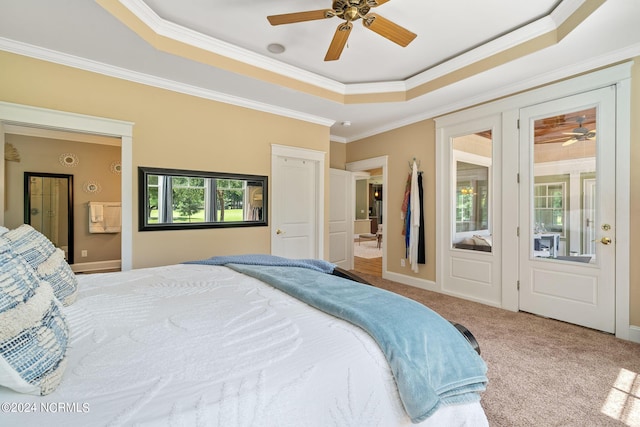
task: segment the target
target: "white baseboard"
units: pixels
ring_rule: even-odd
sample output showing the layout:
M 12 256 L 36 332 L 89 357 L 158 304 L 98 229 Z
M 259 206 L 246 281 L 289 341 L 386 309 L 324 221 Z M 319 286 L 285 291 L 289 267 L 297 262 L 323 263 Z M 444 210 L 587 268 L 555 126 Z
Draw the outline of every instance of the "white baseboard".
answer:
M 81 263 L 75 263 L 71 265 L 72 271 L 76 273 L 83 273 L 88 272 L 108 270 L 121 269 L 121 260 L 113 260 L 93 262 Z
M 413 277 L 401 274 L 390 272 L 383 272 L 383 278 L 389 280 L 423 289 L 432 291 L 437 292 L 441 292 L 439 288 L 437 287 L 435 282 L 428 280 Z
M 433 281 L 427 280 L 390 272 L 383 272 L 383 278 L 407 285 L 416 287 L 422 289 L 440 293 L 454 297 L 498 308 L 502 308 L 500 304 L 494 302 L 472 297 L 467 295 L 449 292 L 442 289 Z
M 630 327 L 629 325 L 629 340 L 633 342 L 640 343 L 640 326 L 635 326 L 631 325 Z
M 459 295 L 444 291 L 437 286 L 435 282 L 417 278 L 397 273 L 389 272 L 383 272 L 383 278 L 407 285 L 411 286 L 460 298 L 499 308 L 501 308 L 500 305 L 490 302 L 467 297 L 463 295 Z M 640 343 L 640 326 L 629 325 L 629 333 L 628 340 L 633 342 Z

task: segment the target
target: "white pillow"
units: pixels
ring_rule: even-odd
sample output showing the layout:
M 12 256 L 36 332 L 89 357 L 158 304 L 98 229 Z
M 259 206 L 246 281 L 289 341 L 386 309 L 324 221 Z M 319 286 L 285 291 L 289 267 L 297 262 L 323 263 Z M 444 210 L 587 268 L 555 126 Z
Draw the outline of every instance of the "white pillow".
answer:
M 55 296 L 66 306 L 72 304 L 77 296 L 77 278 L 64 258 L 64 254 L 61 249 L 57 249 L 44 235 L 29 225 L 24 224 L 1 235 L 10 241 L 13 251 L 24 258 L 36 272 L 40 278 L 46 280 L 53 288 Z
M 59 384 L 66 366 L 66 353 L 69 336 L 68 327 L 61 310 L 61 306 L 48 282 L 40 279 L 28 263 L 12 251 L 10 242 L 0 237 L 0 385 L 22 393 L 44 395 L 53 391 Z
M 475 245 L 480 246 L 492 246 L 491 237 L 492 236 L 486 236 L 474 235 L 472 238 L 474 242 Z

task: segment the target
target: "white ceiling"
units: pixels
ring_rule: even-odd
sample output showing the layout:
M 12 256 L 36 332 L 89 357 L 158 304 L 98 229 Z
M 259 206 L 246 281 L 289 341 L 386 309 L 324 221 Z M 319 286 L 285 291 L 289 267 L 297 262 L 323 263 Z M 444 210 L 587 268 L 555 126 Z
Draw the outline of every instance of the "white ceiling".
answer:
M 347 142 L 640 55 L 640 0 L 607 0 L 557 44 L 510 61 L 473 76 L 460 78 L 406 101 L 353 103 L 332 100 L 315 92 L 252 77 L 231 68 L 217 67 L 188 59 L 180 53 L 157 49 L 98 2 L 83 0 L 12 0 L 0 2 L 0 49 L 53 61 L 127 79 L 313 122 L 331 125 L 332 140 Z M 486 0 L 392 0 L 371 10 L 416 33 L 418 37 L 404 49 L 356 22 L 340 59 L 326 63 L 323 59 L 340 17 L 271 27 L 267 15 L 332 8 L 329 0 L 277 0 L 265 1 L 233 0 L 99 0 L 104 4 L 117 3 L 133 13 L 155 32 L 212 53 L 232 58 L 323 91 L 344 95 L 367 95 L 409 91 L 555 29 L 586 3 L 599 4 L 599 0 Z M 266 50 L 269 43 L 281 43 L 287 50 L 278 56 Z M 343 121 L 351 121 L 351 127 L 341 126 Z

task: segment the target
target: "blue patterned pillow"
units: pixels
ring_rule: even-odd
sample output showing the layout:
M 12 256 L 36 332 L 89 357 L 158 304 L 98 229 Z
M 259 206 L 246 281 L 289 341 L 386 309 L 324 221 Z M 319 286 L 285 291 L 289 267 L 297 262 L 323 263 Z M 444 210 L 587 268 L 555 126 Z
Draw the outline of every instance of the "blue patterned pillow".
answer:
M 1 235 L 10 241 L 13 251 L 24 258 L 36 272 L 40 278 L 48 281 L 53 288 L 55 296 L 66 306 L 72 304 L 77 296 L 77 278 L 65 260 L 62 250 L 55 247 L 48 238 L 29 225 L 24 224 Z
M 26 261 L 12 251 L 10 242 L 0 237 L 0 385 L 22 393 L 44 395 L 53 391 L 60 383 L 66 364 L 65 358 L 69 335 L 68 328 L 59 301 L 55 298 L 52 287 L 45 280 L 41 280 Z

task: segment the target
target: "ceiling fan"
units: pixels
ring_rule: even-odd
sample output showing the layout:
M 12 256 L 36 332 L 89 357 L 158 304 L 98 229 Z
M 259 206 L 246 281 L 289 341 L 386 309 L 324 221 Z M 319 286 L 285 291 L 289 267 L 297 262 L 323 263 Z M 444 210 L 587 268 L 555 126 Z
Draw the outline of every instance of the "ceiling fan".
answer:
M 566 132 L 563 134 L 569 135 L 573 136 L 562 144 L 563 147 L 571 145 L 579 141 L 591 140 L 595 138 L 596 133 L 596 129 L 590 130 L 582 126 L 586 117 L 582 116 L 576 119 L 578 123 L 578 127 L 574 128 L 572 132 Z
M 324 60 L 330 61 L 339 59 L 353 26 L 352 22 L 361 19 L 365 27 L 405 48 L 416 37 L 414 33 L 374 13 L 369 13 L 371 9 L 390 1 L 388 0 L 334 0 L 330 9 L 315 10 L 268 16 L 267 18 L 272 25 L 278 25 L 332 18 L 336 16 L 345 21 L 340 23 L 337 28 Z

